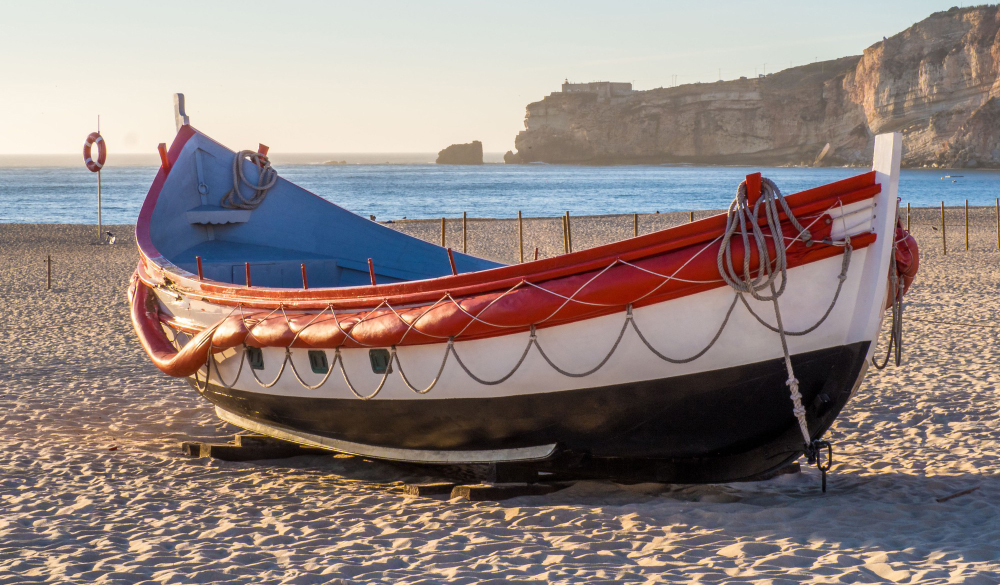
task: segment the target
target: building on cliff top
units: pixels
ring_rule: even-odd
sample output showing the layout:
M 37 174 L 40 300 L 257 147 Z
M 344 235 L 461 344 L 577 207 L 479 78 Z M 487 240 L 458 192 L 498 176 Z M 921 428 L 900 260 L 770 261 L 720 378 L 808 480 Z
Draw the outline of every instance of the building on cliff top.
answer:
M 562 85 L 562 93 L 568 94 L 575 93 L 580 93 L 597 94 L 598 99 L 606 100 L 615 97 L 624 97 L 633 94 L 632 84 L 623 82 L 608 82 L 602 81 L 586 83 L 569 83 L 567 78 Z

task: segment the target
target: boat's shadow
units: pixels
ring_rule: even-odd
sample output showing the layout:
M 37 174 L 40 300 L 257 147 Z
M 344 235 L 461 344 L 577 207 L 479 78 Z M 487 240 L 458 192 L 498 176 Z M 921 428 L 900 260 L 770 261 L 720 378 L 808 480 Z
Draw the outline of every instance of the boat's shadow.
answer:
M 709 484 L 672 484 L 652 482 L 621 483 L 606 479 L 590 479 L 542 478 L 542 482 L 553 481 L 563 488 L 548 495 L 519 497 L 536 505 L 627 505 L 654 501 L 714 505 L 739 504 L 757 507 L 774 507 L 803 505 L 828 506 L 878 505 L 908 507 L 915 506 L 942 510 L 971 505 L 986 498 L 991 501 L 1000 500 L 1000 475 L 994 470 L 953 475 L 938 475 L 893 471 L 874 473 L 856 470 L 839 471 L 835 468 L 828 478 L 827 492 L 821 490 L 821 475 L 817 469 L 803 465 L 800 472 L 782 474 L 767 480 Z M 488 465 L 437 466 L 375 460 L 345 455 L 306 455 L 284 459 L 261 460 L 240 465 L 279 467 L 312 472 L 348 481 L 369 484 L 371 489 L 402 493 L 401 486 L 435 482 L 449 482 L 457 484 L 492 483 L 492 471 Z

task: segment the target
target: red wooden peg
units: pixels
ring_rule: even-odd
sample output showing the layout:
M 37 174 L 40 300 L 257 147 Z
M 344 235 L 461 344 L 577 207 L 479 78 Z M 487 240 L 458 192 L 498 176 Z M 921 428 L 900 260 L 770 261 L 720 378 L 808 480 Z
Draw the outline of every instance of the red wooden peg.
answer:
M 368 260 L 368 264 L 371 282 L 372 286 L 376 286 L 377 285 L 375 273 L 372 260 L 370 257 Z
M 161 162 L 161 166 L 165 172 L 169 172 L 170 168 L 170 165 L 168 157 L 167 146 L 165 143 L 160 143 L 157 148 L 160 158 Z
M 457 270 L 456 265 L 453 254 L 453 250 L 449 247 L 447 250 L 449 260 L 451 269 L 453 275 L 457 275 Z
M 761 174 L 760 172 L 746 175 L 748 205 L 752 208 L 754 206 L 761 195 Z
M 203 276 L 202 259 L 200 256 L 196 256 L 197 267 L 197 271 L 199 280 L 203 280 Z
M 308 285 L 306 265 L 304 263 L 300 264 L 301 269 L 303 289 L 309 289 Z
M 245 263 L 246 283 L 246 285 L 249 289 L 252 285 L 251 280 L 251 273 L 249 261 Z

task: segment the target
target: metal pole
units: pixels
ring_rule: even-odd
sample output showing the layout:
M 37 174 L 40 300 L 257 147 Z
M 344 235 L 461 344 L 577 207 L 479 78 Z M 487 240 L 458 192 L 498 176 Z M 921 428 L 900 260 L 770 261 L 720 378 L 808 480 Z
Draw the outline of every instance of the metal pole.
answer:
M 467 253 L 467 212 L 463 211 L 462 223 L 463 253 Z
M 99 169 L 97 173 L 98 197 L 98 229 L 99 243 L 103 237 L 102 218 L 101 207 L 102 209 L 101 194 L 101 172 Z
M 523 230 L 522 213 L 519 209 L 518 214 L 518 221 L 517 225 L 518 229 L 518 237 L 519 259 L 519 263 L 524 263 L 523 244 Z
M 947 254 L 946 244 L 945 227 L 945 215 L 944 204 L 942 200 L 940 207 L 941 213 L 941 220 L 942 242 L 942 247 L 943 255 Z
M 98 196 L 98 242 L 100 243 L 103 237 L 102 218 L 101 186 L 101 171 L 100 168 L 97 172 Z M 97 118 L 98 135 L 100 136 L 100 114 Z

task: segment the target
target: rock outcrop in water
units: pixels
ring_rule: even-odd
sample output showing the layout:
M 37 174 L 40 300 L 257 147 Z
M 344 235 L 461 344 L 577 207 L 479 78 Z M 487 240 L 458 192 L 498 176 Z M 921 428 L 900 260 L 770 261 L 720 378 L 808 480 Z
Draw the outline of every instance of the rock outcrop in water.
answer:
M 440 151 L 436 160 L 436 164 L 471 165 L 479 165 L 483 164 L 483 149 L 481 141 L 475 141 L 465 144 L 453 144 Z
M 906 166 L 1000 167 L 1000 6 L 984 6 L 939 12 L 904 31 L 869 47 L 862 55 L 797 67 L 758 78 L 686 85 L 618 95 L 588 91 L 557 92 L 527 106 L 525 129 L 516 137 L 517 156 L 524 162 L 599 164 L 630 163 L 680 163 L 779 165 L 870 165 L 875 134 L 898 131 L 904 134 L 903 162 Z

